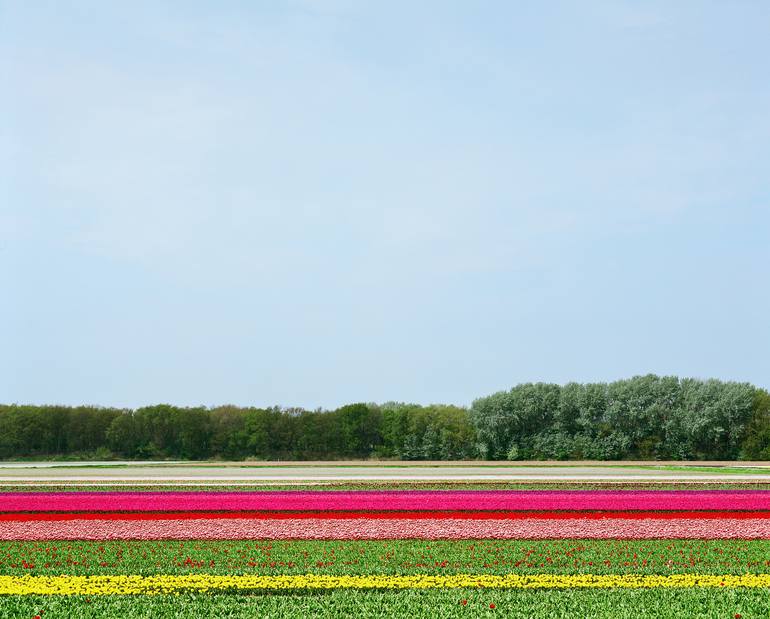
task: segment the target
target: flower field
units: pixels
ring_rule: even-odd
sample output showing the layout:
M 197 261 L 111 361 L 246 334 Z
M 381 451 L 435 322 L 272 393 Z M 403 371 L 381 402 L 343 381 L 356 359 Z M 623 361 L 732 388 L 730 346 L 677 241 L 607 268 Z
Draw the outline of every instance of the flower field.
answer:
M 493 491 L 418 491 L 411 491 L 219 492 L 120 492 L 0 493 L 4 512 L 47 511 L 153 511 L 319 511 L 403 511 L 407 510 L 440 511 L 454 510 L 475 511 L 505 510 L 522 511 L 574 510 L 588 511 L 593 510 L 615 511 L 626 510 L 669 511 L 704 510 L 724 510 L 747 511 L 770 510 L 770 491 L 755 490 L 687 491 Z
M 200 616 L 214 612 L 228 616 L 341 616 L 349 607 L 362 616 L 477 616 L 481 614 L 559 616 L 639 616 L 639 612 L 662 616 L 767 617 L 770 612 L 770 491 L 764 489 L 594 490 L 474 490 L 458 489 L 425 490 L 175 491 L 0 492 L 0 616 L 126 616 Z

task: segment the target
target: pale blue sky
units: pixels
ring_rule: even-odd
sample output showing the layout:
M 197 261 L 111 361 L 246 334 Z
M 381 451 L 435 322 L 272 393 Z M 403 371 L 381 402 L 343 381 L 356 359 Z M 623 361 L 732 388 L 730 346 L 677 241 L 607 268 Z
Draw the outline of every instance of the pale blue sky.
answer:
M 0 0 L 0 401 L 135 406 L 149 403 L 332 406 L 359 400 L 470 403 L 474 398 L 526 381 L 610 380 L 646 372 L 744 380 L 770 388 L 770 2 L 590 2 L 360 2 L 333 0 L 256 2 Z

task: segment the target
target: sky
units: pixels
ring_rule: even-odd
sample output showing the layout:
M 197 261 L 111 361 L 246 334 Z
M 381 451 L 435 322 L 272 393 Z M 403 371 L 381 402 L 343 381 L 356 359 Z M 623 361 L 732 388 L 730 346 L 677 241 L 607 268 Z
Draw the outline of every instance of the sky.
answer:
M 648 373 L 744 381 L 770 388 L 770 2 L 576 0 L 563 2 L 278 0 L 269 2 L 0 0 L 0 402 L 134 407 L 148 404 L 334 407 L 354 401 L 470 404 L 474 399 L 525 382 L 607 381 Z

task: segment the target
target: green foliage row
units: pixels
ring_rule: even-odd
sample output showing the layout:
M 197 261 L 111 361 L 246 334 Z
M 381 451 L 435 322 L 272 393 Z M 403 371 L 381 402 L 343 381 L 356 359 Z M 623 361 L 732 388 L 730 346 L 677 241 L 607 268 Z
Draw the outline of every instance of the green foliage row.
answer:
M 300 617 L 335 618 L 346 617 L 370 618 L 391 617 L 395 619 L 503 617 L 570 619 L 576 617 L 595 619 L 631 619 L 648 618 L 663 619 L 698 618 L 749 619 L 770 616 L 770 598 L 766 591 L 749 589 L 589 590 L 408 590 L 393 592 L 338 590 L 330 592 L 259 595 L 219 594 L 192 594 L 143 596 L 0 596 L 0 616 L 82 619 L 100 618 L 133 619 L 153 619 L 171 617 L 178 619 L 197 619 L 201 617 L 293 619 Z
M 40 575 L 185 574 L 189 573 L 228 574 L 285 574 L 368 575 L 473 573 L 478 574 L 575 574 L 669 574 L 674 573 L 721 574 L 770 573 L 770 540 L 455 540 L 319 541 L 305 540 L 283 541 L 137 541 L 58 541 L 42 543 L 38 541 L 0 542 L 0 575 Z
M 719 459 L 770 459 L 770 394 L 749 384 L 648 375 L 610 383 L 526 384 L 476 400 L 469 409 L 448 405 L 382 404 L 351 404 L 332 411 L 278 408 L 245 408 L 233 406 L 183 408 L 164 404 L 129 410 L 81 406 L 0 405 L 0 459 L 45 457 L 155 459 L 229 459 L 304 460 L 362 458 L 393 458 L 405 460 L 517 459 Z

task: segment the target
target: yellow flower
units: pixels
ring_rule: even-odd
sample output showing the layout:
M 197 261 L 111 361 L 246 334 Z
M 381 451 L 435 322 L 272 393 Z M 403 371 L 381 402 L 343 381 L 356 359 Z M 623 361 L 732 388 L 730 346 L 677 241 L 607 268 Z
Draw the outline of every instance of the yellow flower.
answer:
M 329 589 L 353 588 L 358 589 L 425 589 L 448 588 L 529 589 L 546 588 L 681 588 L 704 587 L 770 587 L 770 574 L 714 575 L 681 574 L 661 575 L 595 575 L 591 574 L 479 575 L 467 574 L 445 575 L 344 575 L 340 576 L 311 574 L 303 575 L 161 575 L 147 576 L 133 575 L 93 576 L 62 575 L 58 576 L 0 576 L 0 594 L 29 595 L 169 594 L 184 591 L 212 592 L 234 590 Z

